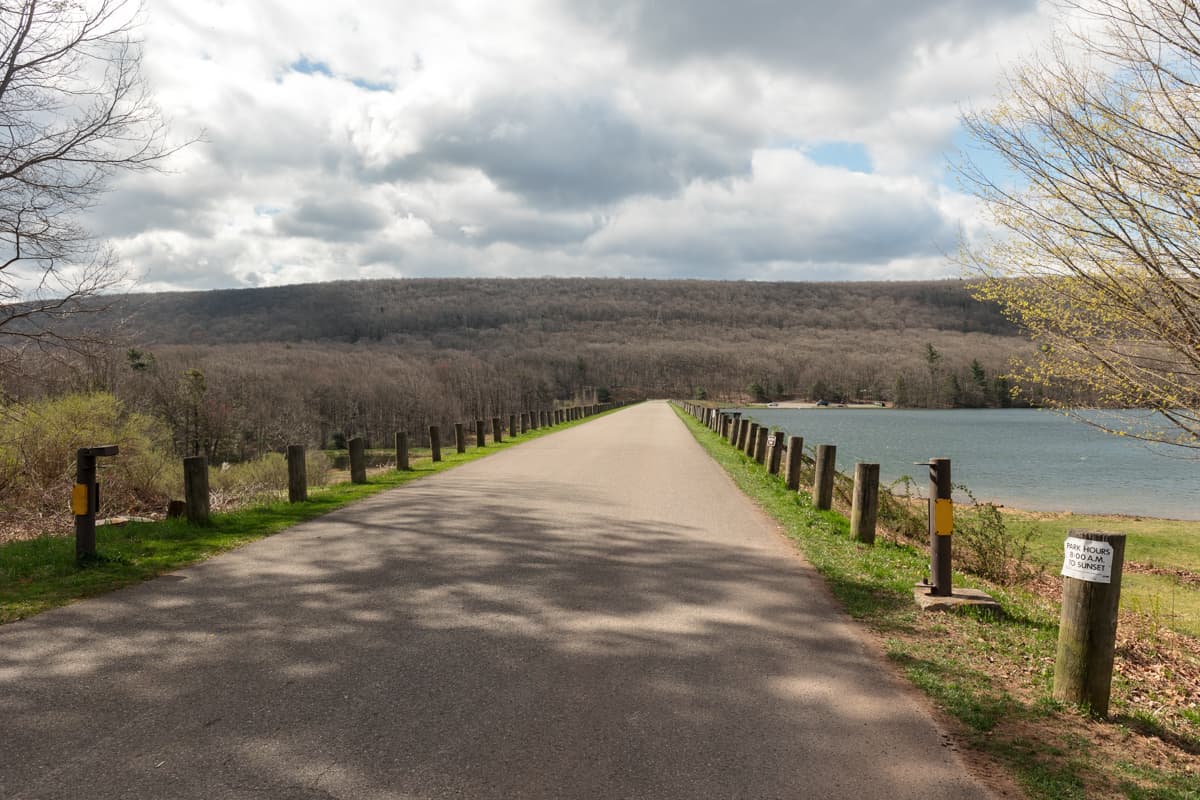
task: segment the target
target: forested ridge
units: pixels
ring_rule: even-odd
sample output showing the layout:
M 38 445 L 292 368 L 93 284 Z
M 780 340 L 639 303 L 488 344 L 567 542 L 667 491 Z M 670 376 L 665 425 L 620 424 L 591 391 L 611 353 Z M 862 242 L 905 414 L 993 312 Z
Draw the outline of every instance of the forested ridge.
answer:
M 342 282 L 272 288 L 130 295 L 112 300 L 107 311 L 81 318 L 107 325 L 108 344 L 49 355 L 40 350 L 9 351 L 0 377 L 6 403 L 17 404 L 83 392 L 105 392 L 163 424 L 171 450 L 229 460 L 248 458 L 298 442 L 330 447 L 355 434 L 383 443 L 397 430 L 408 430 L 419 440 L 429 424 L 448 424 L 570 402 L 588 402 L 670 396 L 704 398 L 731 404 L 784 398 L 881 401 L 915 407 L 1005 406 L 1013 402 L 1005 376 L 1011 356 L 1029 350 L 1029 342 L 991 306 L 975 301 L 963 281 L 888 283 L 769 283 L 546 278 L 540 279 L 423 279 Z
M 489 330 L 557 333 L 568 329 L 603 339 L 611 326 L 619 326 L 612 333 L 691 326 L 732 336 L 758 329 L 823 329 L 897 331 L 922 328 L 1012 336 L 1018 333 L 994 306 L 974 301 L 963 281 L 847 283 L 783 283 L 542 278 L 538 279 L 426 279 L 349 281 L 268 288 L 130 295 L 117 306 L 145 342 L 225 344 L 270 341 L 384 341 L 413 338 L 452 347 L 460 336 L 470 350 L 470 337 Z

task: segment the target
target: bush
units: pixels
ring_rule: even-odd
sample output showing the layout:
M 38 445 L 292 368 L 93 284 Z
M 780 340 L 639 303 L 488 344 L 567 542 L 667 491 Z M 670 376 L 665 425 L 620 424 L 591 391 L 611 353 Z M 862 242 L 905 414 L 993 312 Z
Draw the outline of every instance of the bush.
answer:
M 967 495 L 971 501 L 971 506 L 960 506 L 955 518 L 954 535 L 955 559 L 963 570 L 1002 584 L 1015 584 L 1030 576 L 1031 569 L 1028 559 L 1028 548 L 1032 530 L 1016 533 L 1010 532 L 998 507 L 991 503 L 979 503 L 965 486 L 957 485 L 956 489 Z
M 81 447 L 115 444 L 121 449 L 117 457 L 100 459 L 99 480 L 102 486 L 102 501 L 105 512 L 141 512 L 164 507 L 170 487 L 170 460 L 167 433 L 161 424 L 149 416 L 126 410 L 118 399 L 107 393 L 69 395 L 49 400 L 0 406 L 0 502 L 15 518 L 34 519 L 47 530 L 32 531 L 38 533 L 66 530 L 72 523 L 69 500 L 76 469 L 76 451 Z

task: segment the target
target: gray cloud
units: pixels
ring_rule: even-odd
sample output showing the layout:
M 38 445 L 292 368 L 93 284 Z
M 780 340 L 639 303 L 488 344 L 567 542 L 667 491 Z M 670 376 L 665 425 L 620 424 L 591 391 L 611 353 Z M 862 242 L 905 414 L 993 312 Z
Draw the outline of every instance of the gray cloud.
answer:
M 478 168 L 500 187 L 541 208 L 573 208 L 610 203 L 637 194 L 669 195 L 694 178 L 719 178 L 748 172 L 749 163 L 745 149 L 736 147 L 720 150 L 640 124 L 603 97 L 538 94 L 491 97 L 467 113 L 435 126 L 426 138 L 420 153 L 394 164 L 382 177 L 393 179 L 427 177 L 448 166 Z
M 282 212 L 273 218 L 273 226 L 278 233 L 335 242 L 361 241 L 385 227 L 391 219 L 390 215 L 373 205 L 353 198 L 337 199 L 314 197 L 304 198 L 293 207 Z
M 888 80 L 911 58 L 918 44 L 934 44 L 960 38 L 998 19 L 1028 13 L 1038 5 L 1034 0 L 906 0 L 902 3 L 873 0 L 740 0 L 563 0 L 563 8 L 590 27 L 599 26 L 628 44 L 639 59 L 659 63 L 734 57 L 837 81 Z

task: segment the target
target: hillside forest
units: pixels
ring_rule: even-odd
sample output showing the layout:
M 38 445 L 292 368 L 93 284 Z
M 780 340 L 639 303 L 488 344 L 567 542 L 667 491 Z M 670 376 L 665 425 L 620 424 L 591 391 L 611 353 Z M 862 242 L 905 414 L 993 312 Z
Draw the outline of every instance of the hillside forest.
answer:
M 341 282 L 256 289 L 130 295 L 106 299 L 105 309 L 62 323 L 76 342 L 70 349 L 7 346 L 0 364 L 0 391 L 7 409 L 54 397 L 100 392 L 116 397 L 122 408 L 157 421 L 176 455 L 206 454 L 213 462 L 245 460 L 296 443 L 335 448 L 357 434 L 383 446 L 396 430 L 409 430 L 417 441 L 428 426 L 580 402 L 683 396 L 729 404 L 785 399 L 882 402 L 909 407 L 995 407 L 1038 400 L 1013 397 L 1005 375 L 1011 358 L 1032 346 L 994 307 L 975 301 L 963 281 L 863 283 L 771 283 L 544 278 L 540 279 L 424 279 Z

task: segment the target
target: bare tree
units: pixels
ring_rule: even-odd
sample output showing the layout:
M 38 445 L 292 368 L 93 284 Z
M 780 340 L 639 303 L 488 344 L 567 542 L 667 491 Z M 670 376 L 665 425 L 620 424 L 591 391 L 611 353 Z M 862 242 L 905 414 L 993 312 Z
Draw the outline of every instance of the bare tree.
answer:
M 1016 377 L 1023 392 L 1063 398 L 1069 406 L 1072 395 L 1115 408 L 1148 408 L 1158 412 L 1158 421 L 1122 430 L 1127 421 L 1100 424 L 1133 436 L 1200 448 L 1200 9 L 1194 0 L 1091 0 L 1063 5 L 1076 22 L 1044 55 L 1013 70 L 1001 101 L 991 109 L 966 115 L 963 121 L 977 143 L 1009 166 L 1007 175 L 967 165 L 961 170 L 1003 234 L 965 252 L 970 263 L 988 277 L 977 296 L 999 302 L 1007 314 L 1031 333 L 1038 347 Z
M 0 345 L 18 346 L 22 343 L 70 342 L 60 326 L 67 316 L 104 309 L 104 303 L 87 301 L 121 284 L 126 276 L 111 250 L 81 225 L 81 214 L 95 203 L 115 173 L 150 168 L 168 153 L 162 121 L 141 75 L 141 49 L 135 37 L 139 8 L 126 0 L 0 0 Z

